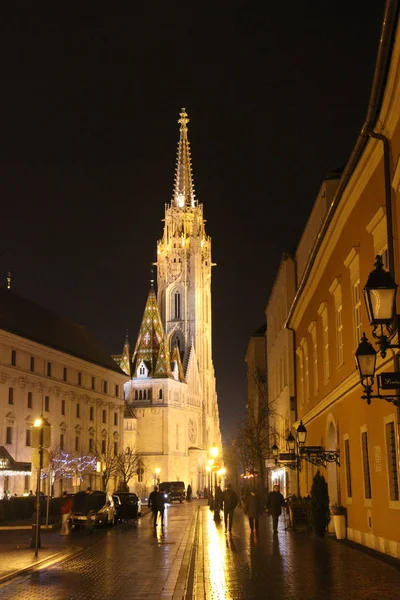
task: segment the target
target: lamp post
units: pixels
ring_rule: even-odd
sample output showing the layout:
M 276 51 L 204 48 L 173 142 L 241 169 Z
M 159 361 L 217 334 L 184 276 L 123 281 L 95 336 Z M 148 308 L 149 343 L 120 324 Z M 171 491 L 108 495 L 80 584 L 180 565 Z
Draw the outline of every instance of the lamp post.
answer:
M 36 419 L 33 426 L 32 443 L 32 447 L 38 451 L 38 460 L 36 465 L 37 469 L 37 475 L 35 521 L 33 525 L 34 532 L 32 532 L 31 547 L 34 547 L 36 557 L 38 554 L 38 550 L 41 544 L 40 537 L 40 503 L 41 471 L 44 466 L 44 456 L 45 449 L 49 447 L 51 443 L 51 427 L 47 419 L 42 415 L 37 419 Z
M 399 332 L 399 317 L 396 313 L 396 292 L 398 287 L 390 273 L 383 268 L 382 257 L 376 255 L 375 269 L 370 273 L 363 291 L 369 322 L 373 328 L 372 333 L 380 355 L 384 360 L 388 349 L 400 349 L 400 344 L 391 344 L 392 340 L 396 332 L 393 327 L 393 323 L 397 321 L 397 332 Z M 400 401 L 398 392 L 394 394 L 381 394 L 379 390 L 400 390 L 400 372 L 382 373 L 377 377 L 378 387 L 378 394 L 373 394 L 373 386 L 375 374 L 377 352 L 364 333 L 355 353 L 355 356 L 360 377 L 360 382 L 364 389 L 364 393 L 361 398 L 367 400 L 367 404 L 371 403 L 371 398 L 383 399 L 400 407 Z

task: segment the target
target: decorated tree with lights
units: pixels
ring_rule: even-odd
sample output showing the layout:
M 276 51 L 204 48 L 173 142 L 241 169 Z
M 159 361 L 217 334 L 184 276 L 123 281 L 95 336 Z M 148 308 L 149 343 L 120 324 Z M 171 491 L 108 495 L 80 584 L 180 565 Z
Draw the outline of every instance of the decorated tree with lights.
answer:
M 87 454 L 75 455 L 57 447 L 50 451 L 49 462 L 47 469 L 43 471 L 43 478 L 49 478 L 51 483 L 51 495 L 54 495 L 54 484 L 56 480 L 78 478 L 81 482 L 84 476 L 96 473 L 96 458 L 92 453 Z
M 129 490 L 129 482 L 136 474 L 137 476 L 138 469 L 142 467 L 143 462 L 140 454 L 136 448 L 127 447 L 115 457 L 115 475 L 118 480 L 118 487 L 120 490 L 127 491 Z

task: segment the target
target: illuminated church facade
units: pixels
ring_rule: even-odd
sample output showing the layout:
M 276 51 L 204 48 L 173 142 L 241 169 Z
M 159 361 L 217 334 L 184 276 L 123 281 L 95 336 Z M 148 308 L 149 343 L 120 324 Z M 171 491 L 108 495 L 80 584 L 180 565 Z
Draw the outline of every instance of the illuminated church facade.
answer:
M 182 108 L 178 122 L 180 126 L 175 181 L 171 203 L 166 205 L 163 236 L 157 245 L 157 293 L 152 281 L 150 288 L 136 344 L 132 353 L 127 338 L 122 354 L 118 359 L 121 369 L 130 376 L 125 386 L 126 409 L 124 423 L 124 446 L 136 447 L 142 457 L 142 469 L 137 482 L 131 482 L 131 488 L 140 492 L 151 487 L 156 481 L 183 481 L 195 491 L 206 486 L 206 469 L 210 446 L 216 445 L 221 453 L 221 439 L 215 377 L 212 355 L 211 293 L 211 238 L 206 234 L 203 207 L 196 199 L 192 175 L 187 112 Z

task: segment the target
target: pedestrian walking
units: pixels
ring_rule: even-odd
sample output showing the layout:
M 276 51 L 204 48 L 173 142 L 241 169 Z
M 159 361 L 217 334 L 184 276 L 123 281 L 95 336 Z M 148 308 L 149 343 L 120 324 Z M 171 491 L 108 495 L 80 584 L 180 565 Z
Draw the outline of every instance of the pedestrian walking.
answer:
M 236 492 L 232 489 L 232 485 L 228 482 L 226 490 L 223 493 L 223 503 L 224 517 L 225 531 L 232 532 L 232 527 L 234 512 L 238 502 L 238 498 Z
M 260 495 L 256 490 L 252 490 L 245 499 L 245 512 L 248 516 L 250 528 L 253 533 L 254 528 L 257 534 L 259 530 L 259 517 L 262 513 L 264 509 L 263 503 L 262 499 Z
M 67 491 L 63 491 L 60 503 L 61 522 L 61 526 L 60 535 L 69 535 L 68 521 L 72 510 L 72 498 L 68 496 Z
M 272 516 L 273 522 L 273 529 L 274 533 L 277 533 L 279 516 L 281 515 L 282 509 L 286 504 L 283 496 L 280 492 L 279 484 L 275 484 L 273 487 L 273 491 L 269 493 L 267 506 L 268 510 L 268 514 Z
M 155 529 L 157 527 L 157 523 L 158 513 L 162 514 L 161 515 L 161 526 L 163 526 L 164 509 L 165 503 L 164 492 L 161 494 L 158 490 L 158 486 L 154 486 L 154 490 L 150 493 L 148 501 L 148 505 L 151 509 L 153 514 L 153 525 Z
M 192 497 L 192 489 L 190 483 L 187 488 L 186 497 L 187 501 L 191 501 Z

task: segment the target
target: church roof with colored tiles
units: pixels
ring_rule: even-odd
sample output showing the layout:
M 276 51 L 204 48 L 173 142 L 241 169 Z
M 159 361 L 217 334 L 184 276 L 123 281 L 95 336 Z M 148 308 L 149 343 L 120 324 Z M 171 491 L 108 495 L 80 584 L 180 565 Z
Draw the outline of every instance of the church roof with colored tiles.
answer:
M 137 378 L 139 365 L 143 361 L 149 370 L 149 377 L 153 378 L 172 377 L 170 366 L 170 359 L 168 347 L 166 342 L 162 323 L 158 308 L 156 296 L 153 285 L 151 285 L 144 312 L 132 361 L 133 365 L 132 376 Z

